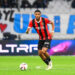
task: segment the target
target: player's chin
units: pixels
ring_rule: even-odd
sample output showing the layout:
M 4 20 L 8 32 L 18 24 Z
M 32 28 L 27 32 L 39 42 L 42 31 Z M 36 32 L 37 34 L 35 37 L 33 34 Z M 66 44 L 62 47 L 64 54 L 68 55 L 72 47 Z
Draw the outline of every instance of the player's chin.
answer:
M 41 18 L 40 17 L 36 17 L 37 20 Z

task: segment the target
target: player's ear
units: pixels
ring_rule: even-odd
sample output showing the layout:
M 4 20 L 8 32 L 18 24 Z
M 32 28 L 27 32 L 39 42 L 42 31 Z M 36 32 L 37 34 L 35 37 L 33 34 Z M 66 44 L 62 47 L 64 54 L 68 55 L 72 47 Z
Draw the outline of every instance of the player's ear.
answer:
M 41 17 L 41 12 L 40 15 Z
M 35 11 L 34 14 L 35 16 Z

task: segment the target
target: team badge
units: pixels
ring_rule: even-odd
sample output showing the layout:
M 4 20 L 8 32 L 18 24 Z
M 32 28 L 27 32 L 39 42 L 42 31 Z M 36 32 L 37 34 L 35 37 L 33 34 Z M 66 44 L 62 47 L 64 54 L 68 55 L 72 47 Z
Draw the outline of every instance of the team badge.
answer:
M 43 21 L 42 24 L 43 25 L 44 25 Z

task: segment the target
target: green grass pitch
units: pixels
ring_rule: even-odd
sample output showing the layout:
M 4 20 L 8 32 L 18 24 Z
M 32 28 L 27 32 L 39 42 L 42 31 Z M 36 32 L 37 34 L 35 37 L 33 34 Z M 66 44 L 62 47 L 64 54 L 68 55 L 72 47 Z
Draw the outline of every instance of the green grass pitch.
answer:
M 0 56 L 0 75 L 75 75 L 75 56 L 51 56 L 51 57 L 53 64 L 53 69 L 51 70 L 46 71 L 45 68 L 46 68 L 46 64 L 43 62 L 39 56 Z M 22 71 L 19 69 L 19 65 L 23 62 L 24 62 L 28 64 L 28 68 L 26 71 Z M 40 66 L 40 68 L 36 68 L 39 66 Z

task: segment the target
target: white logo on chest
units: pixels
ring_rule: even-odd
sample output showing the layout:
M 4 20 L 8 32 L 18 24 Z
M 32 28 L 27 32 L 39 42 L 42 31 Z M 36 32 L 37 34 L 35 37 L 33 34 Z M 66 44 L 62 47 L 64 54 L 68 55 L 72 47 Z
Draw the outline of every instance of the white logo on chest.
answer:
M 37 29 L 44 29 L 44 27 L 34 27 Z

